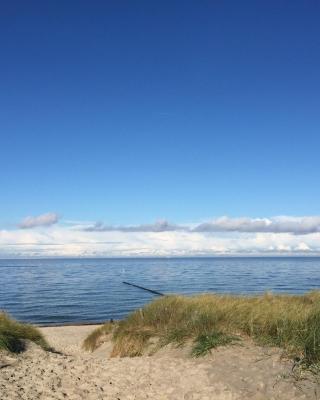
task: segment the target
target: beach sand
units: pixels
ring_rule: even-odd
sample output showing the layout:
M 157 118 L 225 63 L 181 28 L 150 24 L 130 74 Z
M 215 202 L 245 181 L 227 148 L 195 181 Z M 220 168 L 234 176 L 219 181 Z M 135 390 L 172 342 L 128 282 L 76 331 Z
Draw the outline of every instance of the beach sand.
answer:
M 280 349 L 259 347 L 248 341 L 214 350 L 210 355 L 196 359 L 190 357 L 188 347 L 181 349 L 168 346 L 154 355 L 134 358 L 109 358 L 111 343 L 104 343 L 101 348 L 92 353 L 82 351 L 81 346 L 84 339 L 96 326 L 83 326 L 46 327 L 41 329 L 50 344 L 56 349 L 57 353 L 46 352 L 34 344 L 29 344 L 26 351 L 18 355 L 0 355 L 0 400 L 73 399 L 84 399 L 88 400 L 105 399 L 120 400 L 131 399 L 139 400 L 150 399 L 159 400 L 172 399 L 231 400 L 266 399 L 271 400 L 316 399 L 320 398 L 320 387 L 313 376 L 306 380 L 297 380 L 292 372 L 293 362 L 282 358 Z

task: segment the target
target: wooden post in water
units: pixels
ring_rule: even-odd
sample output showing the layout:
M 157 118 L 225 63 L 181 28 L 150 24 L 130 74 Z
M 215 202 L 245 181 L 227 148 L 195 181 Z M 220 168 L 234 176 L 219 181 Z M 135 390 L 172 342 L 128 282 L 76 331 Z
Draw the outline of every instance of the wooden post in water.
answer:
M 135 287 L 149 292 L 160 296 L 164 296 L 164 294 L 158 291 L 157 291 L 150 289 L 137 285 L 124 281 L 122 283 L 127 285 Z

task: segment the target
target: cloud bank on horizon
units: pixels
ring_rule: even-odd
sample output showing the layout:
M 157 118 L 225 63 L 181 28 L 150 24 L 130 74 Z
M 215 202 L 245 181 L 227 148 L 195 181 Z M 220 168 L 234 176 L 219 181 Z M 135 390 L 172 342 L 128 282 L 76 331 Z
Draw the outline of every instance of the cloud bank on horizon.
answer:
M 222 217 L 196 224 L 176 224 L 163 220 L 148 224 L 128 225 L 110 225 L 99 222 L 93 223 L 64 221 L 59 219 L 59 214 L 52 212 L 26 218 L 13 228 L 9 229 L 0 229 L 0 258 L 15 257 L 114 257 L 141 256 L 200 256 L 235 255 L 320 255 L 320 216 L 304 216 L 300 217 L 284 216 L 265 218 L 254 218 L 244 217 L 238 218 Z
M 313 233 L 320 232 L 320 216 L 296 217 L 284 216 L 280 216 L 268 218 L 250 218 L 246 217 L 236 218 L 230 218 L 225 216 L 193 226 L 172 224 L 165 220 L 156 221 L 154 224 L 146 224 L 131 226 L 118 226 L 106 225 L 98 221 L 93 225 L 83 228 L 84 231 L 91 232 L 106 232 L 110 231 L 131 232 L 163 232 L 176 231 L 199 232 L 231 232 L 254 233 L 261 233 L 265 232 L 274 233 L 291 233 L 297 235 L 303 235 Z

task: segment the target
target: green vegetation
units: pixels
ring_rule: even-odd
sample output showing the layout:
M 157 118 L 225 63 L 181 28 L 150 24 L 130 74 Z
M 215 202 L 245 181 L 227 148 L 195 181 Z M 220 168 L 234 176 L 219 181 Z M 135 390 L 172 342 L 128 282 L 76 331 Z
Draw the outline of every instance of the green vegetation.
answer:
M 240 339 L 239 337 L 232 335 L 228 335 L 222 332 L 216 331 L 218 332 L 213 332 L 209 334 L 203 334 L 198 336 L 195 341 L 195 344 L 192 351 L 192 355 L 196 357 L 203 356 L 210 352 L 210 350 L 219 346 L 224 346 L 230 344 L 235 341 L 239 341 Z
M 30 325 L 18 322 L 12 319 L 5 313 L 1 312 L 0 315 L 0 350 L 6 350 L 12 352 L 20 352 L 24 350 L 25 346 L 24 340 L 29 340 L 34 342 L 39 345 L 48 351 L 49 347 L 39 330 L 34 327 Z
M 262 344 L 283 347 L 290 356 L 298 357 L 309 365 L 320 362 L 320 292 L 311 292 L 302 296 L 280 295 L 267 294 L 259 296 L 200 295 L 191 297 L 175 296 L 167 296 L 156 300 L 130 315 L 122 321 L 113 325 L 113 329 L 106 328 L 108 333 L 112 332 L 114 344 L 112 356 L 140 356 L 148 346 L 151 338 L 158 338 L 161 346 L 170 343 L 180 345 L 190 341 L 194 341 L 194 348 L 192 353 L 196 356 L 204 354 L 214 347 L 227 344 L 234 340 L 234 336 L 250 337 Z M 90 336 L 90 344 L 87 348 L 94 349 L 98 340 L 102 340 L 104 333 L 104 328 L 100 328 Z

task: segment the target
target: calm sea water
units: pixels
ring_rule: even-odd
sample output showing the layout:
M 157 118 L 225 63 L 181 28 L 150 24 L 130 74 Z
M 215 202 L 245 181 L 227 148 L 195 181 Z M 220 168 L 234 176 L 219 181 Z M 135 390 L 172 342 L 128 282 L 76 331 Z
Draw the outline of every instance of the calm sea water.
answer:
M 0 309 L 5 310 L 19 320 L 45 325 L 78 322 L 101 322 L 111 318 L 118 319 L 123 317 L 133 310 L 152 300 L 156 296 L 142 290 L 124 285 L 121 281 L 127 281 L 166 293 L 192 294 L 206 292 L 253 294 L 269 291 L 288 293 L 299 293 L 320 288 L 320 258 L 185 258 L 183 259 L 61 259 L 39 260 L 0 260 Z

